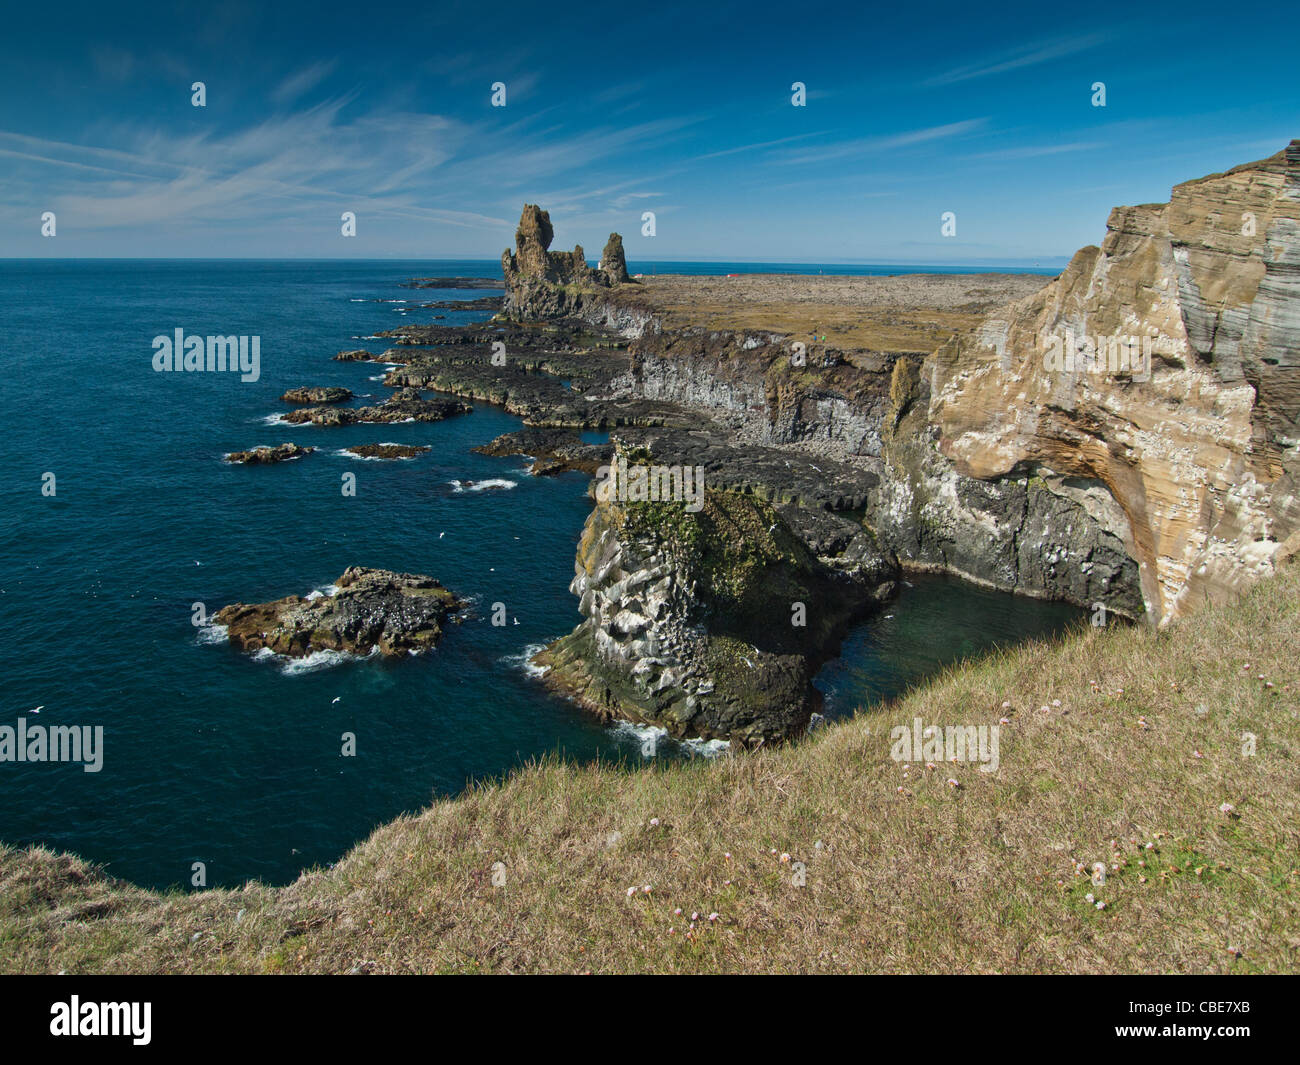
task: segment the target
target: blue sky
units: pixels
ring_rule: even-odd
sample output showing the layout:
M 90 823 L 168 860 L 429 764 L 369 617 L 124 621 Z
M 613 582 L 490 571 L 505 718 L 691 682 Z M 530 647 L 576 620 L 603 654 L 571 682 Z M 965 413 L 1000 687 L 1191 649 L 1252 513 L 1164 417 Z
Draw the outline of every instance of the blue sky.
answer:
M 1300 81 L 1287 54 L 1300 29 L 1300 5 L 1237 6 L 1226 16 L 1189 4 L 1147 15 L 1128 5 L 954 5 L 668 2 L 642 6 L 441 2 L 392 13 L 368 6 L 258 2 L 174 5 L 31 4 L 4 12 L 0 60 L 0 257 L 230 257 L 495 258 L 509 242 L 524 201 L 550 209 L 558 248 L 580 242 L 594 258 L 611 229 L 623 233 L 630 259 L 1059 264 L 1078 246 L 1100 241 L 1112 205 L 1166 200 L 1171 184 L 1273 153 L 1300 134 Z M 357 213 L 357 237 L 340 235 L 341 212 Z M 39 235 L 43 211 L 56 212 L 57 237 Z M 192 82 L 206 84 L 207 107 L 191 106 Z M 492 83 L 506 83 L 506 107 L 491 107 Z M 641 236 L 642 212 L 656 213 L 656 236 Z M 790 104 L 795 81 L 807 85 L 806 107 Z M 956 214 L 956 236 L 941 236 L 941 215 Z M 1091 105 L 1097 81 L 1106 85 L 1106 107 Z

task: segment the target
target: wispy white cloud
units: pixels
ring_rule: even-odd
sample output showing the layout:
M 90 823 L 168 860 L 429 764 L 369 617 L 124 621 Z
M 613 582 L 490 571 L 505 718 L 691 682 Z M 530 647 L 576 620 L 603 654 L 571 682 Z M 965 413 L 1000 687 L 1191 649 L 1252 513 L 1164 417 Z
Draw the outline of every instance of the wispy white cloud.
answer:
M 778 139 L 737 146 L 712 152 L 697 156 L 693 161 L 701 161 L 740 153 L 768 148 L 805 139 L 809 137 L 824 135 L 825 131 L 793 135 Z
M 1034 145 L 1000 149 L 967 155 L 963 158 L 970 160 L 1019 160 L 1075 152 L 1103 149 L 1108 146 L 1101 142 L 1071 142 L 1052 145 Z
M 1101 33 L 1071 35 L 1051 40 L 1032 43 L 988 57 L 980 62 L 951 69 L 921 83 L 928 87 L 937 87 L 997 75 L 1038 65 L 1098 47 L 1106 42 L 1108 35 Z
M 332 73 L 336 66 L 336 60 L 315 62 L 284 79 L 271 93 L 272 100 L 279 106 L 286 106 L 313 89 Z
M 847 140 L 785 153 L 777 161 L 789 164 L 821 163 L 854 155 L 877 154 L 979 132 L 987 125 L 988 117 L 980 117 L 937 126 L 916 129 L 893 134 Z

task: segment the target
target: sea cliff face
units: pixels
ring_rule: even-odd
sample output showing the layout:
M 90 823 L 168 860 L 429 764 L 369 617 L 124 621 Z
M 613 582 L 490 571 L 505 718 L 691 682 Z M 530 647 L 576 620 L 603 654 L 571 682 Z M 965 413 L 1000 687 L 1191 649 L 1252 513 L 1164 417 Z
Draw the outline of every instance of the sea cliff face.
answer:
M 838 591 L 812 577 L 836 555 L 817 546 L 823 519 L 870 544 L 873 579 L 827 627 L 771 652 L 799 657 L 766 674 L 750 653 L 742 674 L 717 655 L 731 637 L 694 556 L 675 554 L 687 518 L 662 510 L 596 508 L 584 537 L 573 590 L 581 599 L 582 625 L 548 652 L 552 683 L 600 710 L 663 724 L 675 733 L 762 740 L 793 732 L 815 705 L 810 676 L 835 647 L 835 629 L 887 591 L 889 566 L 939 570 L 1026 595 L 1063 600 L 1160 625 L 1205 603 L 1226 600 L 1266 575 L 1300 544 L 1300 373 L 1300 145 L 1299 140 L 1273 157 L 1175 187 L 1169 203 L 1113 210 L 1102 245 L 1081 249 L 1059 278 L 768 278 L 719 287 L 720 279 L 646 278 L 638 285 L 549 252 L 550 225 L 527 207 L 507 273 L 506 317 L 520 323 L 565 319 L 575 328 L 609 330 L 628 342 L 586 402 L 649 402 L 702 419 L 696 432 L 680 415 L 623 442 L 678 461 L 707 461 L 715 514 L 766 499 L 784 507 L 771 521 L 733 522 L 735 541 L 718 537 L 711 557 L 731 563 L 765 540 L 750 540 L 750 523 L 801 547 L 804 592 L 822 609 Z M 770 630 L 789 610 L 784 593 L 754 609 Z M 827 286 L 847 307 L 817 301 Z M 807 322 L 829 320 L 833 328 L 807 332 Z
M 1221 602 L 1273 570 L 1300 518 L 1296 492 L 1300 362 L 1300 141 L 1268 159 L 1177 186 L 1169 203 L 1113 210 L 1102 246 L 1080 249 L 1062 276 L 1035 296 L 991 316 L 970 341 L 950 345 L 929 362 L 929 418 L 941 435 L 941 449 L 963 473 L 987 480 L 1033 466 L 1064 479 L 1101 488 L 1118 509 L 1112 525 L 1139 566 L 1141 594 L 1149 615 L 1161 624 L 1206 602 Z M 1085 364 L 1057 369 L 1048 351 L 1063 338 L 1144 337 L 1152 355 L 1134 374 L 1100 372 Z

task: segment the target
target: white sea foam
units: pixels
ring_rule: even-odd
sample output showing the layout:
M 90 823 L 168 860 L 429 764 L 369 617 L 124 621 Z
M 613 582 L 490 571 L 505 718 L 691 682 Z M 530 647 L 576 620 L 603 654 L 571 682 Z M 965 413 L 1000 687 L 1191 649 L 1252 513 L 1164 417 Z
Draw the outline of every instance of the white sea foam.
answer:
M 196 636 L 196 644 L 201 645 L 212 645 L 226 642 L 228 635 L 228 627 L 214 623 L 210 623 L 199 627 Z
M 504 656 L 499 660 L 508 666 L 522 670 L 528 677 L 540 678 L 548 672 L 550 667 L 539 666 L 531 661 L 534 656 L 545 648 L 545 644 L 531 644 L 526 646 L 522 652 L 517 654 Z
M 661 754 L 679 752 L 689 757 L 716 758 L 730 749 L 730 741 L 716 739 L 706 740 L 695 738 L 678 741 L 673 739 L 666 729 L 657 726 L 621 720 L 611 726 L 610 731 L 616 741 L 633 743 L 641 752 L 643 757 L 652 758 Z
M 478 481 L 472 484 L 466 484 L 457 479 L 448 482 L 456 493 L 460 493 L 468 491 L 475 492 L 491 489 L 497 489 L 508 490 L 517 487 L 517 482 L 502 478 L 495 478 Z
M 279 655 L 265 647 L 258 650 L 253 656 L 254 661 L 270 662 L 276 665 L 282 674 L 289 676 L 304 674 L 335 667 L 348 662 L 364 661 L 380 653 L 378 647 L 373 648 L 367 655 L 359 655 L 349 652 L 330 650 L 321 650 L 300 658 Z
M 265 425 L 276 426 L 291 425 L 296 423 L 291 423 L 285 420 L 282 414 L 278 413 L 274 413 L 260 419 L 260 422 Z

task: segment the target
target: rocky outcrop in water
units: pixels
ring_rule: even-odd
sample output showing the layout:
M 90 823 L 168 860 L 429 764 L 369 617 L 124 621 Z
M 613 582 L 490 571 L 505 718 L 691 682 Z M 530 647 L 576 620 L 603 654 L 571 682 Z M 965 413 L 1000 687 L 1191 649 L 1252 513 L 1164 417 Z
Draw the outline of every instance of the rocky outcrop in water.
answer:
M 340 426 L 356 424 L 379 424 L 405 422 L 437 422 L 458 414 L 469 413 L 473 408 L 469 404 L 456 400 L 424 398 L 416 388 L 401 388 L 381 405 L 356 408 L 320 406 L 298 409 L 283 415 L 283 421 L 296 424 L 308 423 L 320 426 Z
M 318 651 L 335 651 L 363 655 L 376 651 L 390 657 L 432 649 L 439 642 L 447 617 L 463 605 L 455 595 L 431 577 L 352 566 L 336 581 L 337 592 L 333 595 L 293 596 L 262 604 L 232 604 L 219 611 L 213 621 L 226 628 L 229 641 L 244 652 L 265 649 L 281 655 L 303 657 Z
M 343 450 L 360 458 L 389 460 L 414 458 L 431 450 L 430 446 L 405 445 L 390 443 L 380 443 L 352 446 Z
M 803 729 L 821 700 L 810 683 L 821 663 L 835 654 L 839 637 L 850 622 L 894 593 L 898 561 L 878 549 L 869 532 L 848 516 L 773 504 L 741 493 L 707 490 L 696 514 L 677 501 L 641 502 L 599 498 L 582 536 L 572 586 L 584 623 L 536 657 L 548 685 L 606 718 L 621 717 L 664 727 L 671 735 L 726 739 L 749 746 L 790 737 Z M 619 453 L 643 465 L 651 460 L 644 448 Z
M 317 449 L 288 442 L 273 446 L 260 446 L 247 450 L 228 453 L 224 457 L 225 461 L 234 464 L 256 465 L 271 464 L 292 460 L 312 453 Z
M 353 394 L 350 389 L 340 387 L 318 386 L 316 387 L 301 387 L 288 390 L 280 397 L 281 401 L 300 405 L 313 404 L 335 404 L 345 402 L 353 398 Z
M 529 472 L 535 475 L 544 476 L 574 470 L 595 475 L 601 465 L 609 462 L 613 448 L 611 444 L 586 444 L 575 430 L 564 428 L 531 427 L 502 435 L 487 444 L 472 448 L 474 452 L 497 457 L 527 456 L 535 460 Z

